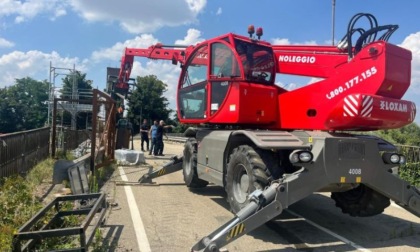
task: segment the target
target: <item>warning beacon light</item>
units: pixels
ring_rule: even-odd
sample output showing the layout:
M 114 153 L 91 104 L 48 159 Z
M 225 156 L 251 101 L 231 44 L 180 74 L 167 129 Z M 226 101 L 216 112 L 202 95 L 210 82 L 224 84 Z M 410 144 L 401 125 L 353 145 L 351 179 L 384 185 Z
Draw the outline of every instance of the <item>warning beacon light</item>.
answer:
M 263 28 L 262 27 L 258 27 L 256 31 L 256 34 L 259 41 L 260 39 L 263 34 Z
M 251 39 L 252 37 L 255 32 L 255 30 L 254 25 L 249 25 L 248 28 L 248 33 L 250 37 Z

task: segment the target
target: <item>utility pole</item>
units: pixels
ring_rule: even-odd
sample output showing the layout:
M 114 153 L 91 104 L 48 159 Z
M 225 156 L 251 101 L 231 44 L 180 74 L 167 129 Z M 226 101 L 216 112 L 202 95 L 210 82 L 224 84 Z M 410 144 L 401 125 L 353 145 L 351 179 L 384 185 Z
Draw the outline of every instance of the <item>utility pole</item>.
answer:
M 77 108 L 78 102 L 75 101 L 78 100 L 78 86 L 76 81 L 77 75 L 75 68 L 75 63 L 73 66 L 73 70 L 71 71 L 72 81 L 72 97 L 73 103 L 72 101 L 73 106 L 71 107 L 73 107 L 71 115 L 72 115 L 71 124 L 71 128 L 72 130 L 76 130 L 77 128 Z

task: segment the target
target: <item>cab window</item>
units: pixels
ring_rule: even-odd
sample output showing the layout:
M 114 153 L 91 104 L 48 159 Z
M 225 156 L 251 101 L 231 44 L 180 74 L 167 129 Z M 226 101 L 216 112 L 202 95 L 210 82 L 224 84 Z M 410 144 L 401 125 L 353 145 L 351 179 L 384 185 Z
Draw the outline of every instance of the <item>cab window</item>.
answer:
M 184 80 L 183 78 L 182 88 L 190 86 L 207 80 L 207 64 L 208 52 L 208 48 L 207 46 L 203 46 L 195 52 L 190 61 L 187 65 L 187 68 L 184 74 Z
M 244 75 L 246 79 L 251 82 L 261 83 L 266 84 L 274 84 L 274 77 L 276 72 L 274 59 L 272 50 L 268 47 L 240 40 L 235 40 L 235 48 L 240 58 L 244 71 Z
M 213 43 L 211 46 L 211 75 L 219 77 L 239 77 L 240 75 L 239 66 L 237 61 L 231 49 L 226 45 L 222 43 Z
M 184 74 L 182 83 L 179 91 L 178 98 L 178 104 L 180 109 L 180 113 L 183 119 L 202 119 L 206 118 L 206 114 L 207 102 L 206 98 L 207 96 L 207 74 L 208 46 L 203 46 L 196 51 L 191 57 L 189 61 L 185 66 L 186 68 Z

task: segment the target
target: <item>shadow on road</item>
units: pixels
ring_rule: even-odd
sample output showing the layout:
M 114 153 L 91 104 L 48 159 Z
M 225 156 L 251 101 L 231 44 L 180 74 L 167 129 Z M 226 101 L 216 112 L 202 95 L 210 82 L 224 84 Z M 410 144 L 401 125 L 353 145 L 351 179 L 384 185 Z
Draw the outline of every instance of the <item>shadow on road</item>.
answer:
M 357 249 L 345 243 L 332 235 L 325 232 L 310 224 L 304 219 L 299 216 L 301 216 L 322 227 L 331 231 L 334 235 L 338 235 L 367 249 L 395 248 L 402 247 L 409 248 L 405 251 L 415 251 L 420 245 L 420 223 L 413 222 L 394 216 L 386 214 L 382 214 L 370 217 L 354 217 L 341 213 L 340 209 L 335 207 L 334 202 L 327 196 L 319 194 L 315 194 L 296 203 L 289 208 L 292 211 L 286 210 L 273 220 L 267 222 L 265 226 L 279 235 L 291 245 L 290 251 L 355 251 Z M 269 239 L 263 234 L 259 232 L 260 228 L 249 234 L 256 238 L 271 242 L 276 243 L 277 239 L 273 240 Z M 282 250 L 269 250 L 270 252 L 279 251 L 289 251 L 282 248 Z
M 202 188 L 189 188 L 190 191 L 194 193 L 199 195 L 208 197 L 216 203 L 229 211 L 230 207 L 226 199 L 226 193 L 224 188 L 220 186 L 213 185 L 209 185 L 209 186 Z
M 410 221 L 394 216 L 383 214 L 371 217 L 354 217 L 341 213 L 341 210 L 334 205 L 334 201 L 328 196 L 320 194 L 314 194 L 296 203 L 289 208 L 291 211 L 285 210 L 282 214 L 253 231 L 248 234 L 253 237 L 271 243 L 285 245 L 289 244 L 290 247 L 277 250 L 269 250 L 266 252 L 284 251 L 353 251 L 358 249 L 340 240 L 331 234 L 325 232 L 309 223 L 304 218 L 309 220 L 337 235 L 368 249 L 373 249 L 406 247 L 410 251 L 415 251 L 420 245 L 420 223 Z M 218 204 L 226 209 L 230 209 L 229 205 L 226 200 L 226 193 L 223 187 L 217 186 L 209 186 L 205 188 L 190 190 L 194 193 L 208 197 Z
M 121 249 L 125 249 L 117 246 L 123 230 L 125 225 L 104 225 L 103 227 L 102 225 L 102 230 L 108 230 L 103 238 L 101 249 L 105 249 L 102 251 L 108 251 L 112 252 L 121 251 Z

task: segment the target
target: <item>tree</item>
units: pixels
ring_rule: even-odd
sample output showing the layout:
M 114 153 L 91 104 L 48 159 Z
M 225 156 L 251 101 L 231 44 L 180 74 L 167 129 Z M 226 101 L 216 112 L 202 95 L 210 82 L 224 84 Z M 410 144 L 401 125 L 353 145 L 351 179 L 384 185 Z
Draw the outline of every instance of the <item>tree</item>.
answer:
M 64 78 L 62 79 L 63 83 L 61 98 L 70 99 L 72 98 L 73 87 L 73 83 L 76 82 L 77 90 L 78 91 L 76 95 L 80 99 L 86 99 L 86 97 L 82 97 L 84 93 L 92 91 L 92 81 L 86 79 L 86 73 L 82 73 L 78 71 L 74 71 L 74 75 L 68 75 Z
M 172 129 L 173 133 L 183 133 L 185 132 L 187 128 L 191 127 L 194 125 L 184 124 L 180 123 L 178 116 L 175 114 L 174 118 L 171 119 L 168 123 L 175 126 L 176 127 Z
M 62 79 L 63 83 L 61 98 L 66 99 L 72 99 L 73 89 L 73 83 L 76 83 L 77 88 L 76 99 L 79 99 L 79 104 L 91 104 L 92 100 L 91 95 L 89 95 L 92 91 L 92 81 L 86 79 L 86 73 L 82 73 L 78 71 L 74 71 L 74 75 L 68 75 Z M 85 128 L 86 123 L 87 119 L 91 118 L 91 112 L 78 112 L 76 120 L 76 124 L 78 129 Z M 66 111 L 63 114 L 63 124 L 67 125 L 71 125 L 71 116 L 70 112 Z
M 127 115 L 130 121 L 135 125 L 140 125 L 143 119 L 148 119 L 149 123 L 153 120 L 167 120 L 172 110 L 167 107 L 169 103 L 167 98 L 163 95 L 166 90 L 167 92 L 167 84 L 164 83 L 155 76 L 153 75 L 149 75 L 144 77 L 137 77 L 137 81 L 136 88 L 128 99 L 129 109 Z
M 420 126 L 415 123 L 413 123 L 398 129 L 386 130 L 380 130 L 376 132 L 376 135 L 385 139 L 393 143 L 398 144 L 405 145 L 420 146 Z
M 5 133 L 34 129 L 44 126 L 47 119 L 48 107 L 46 102 L 48 99 L 48 81 L 37 81 L 31 78 L 27 77 L 28 78 L 16 79 L 15 85 L 0 90 L 0 132 Z

